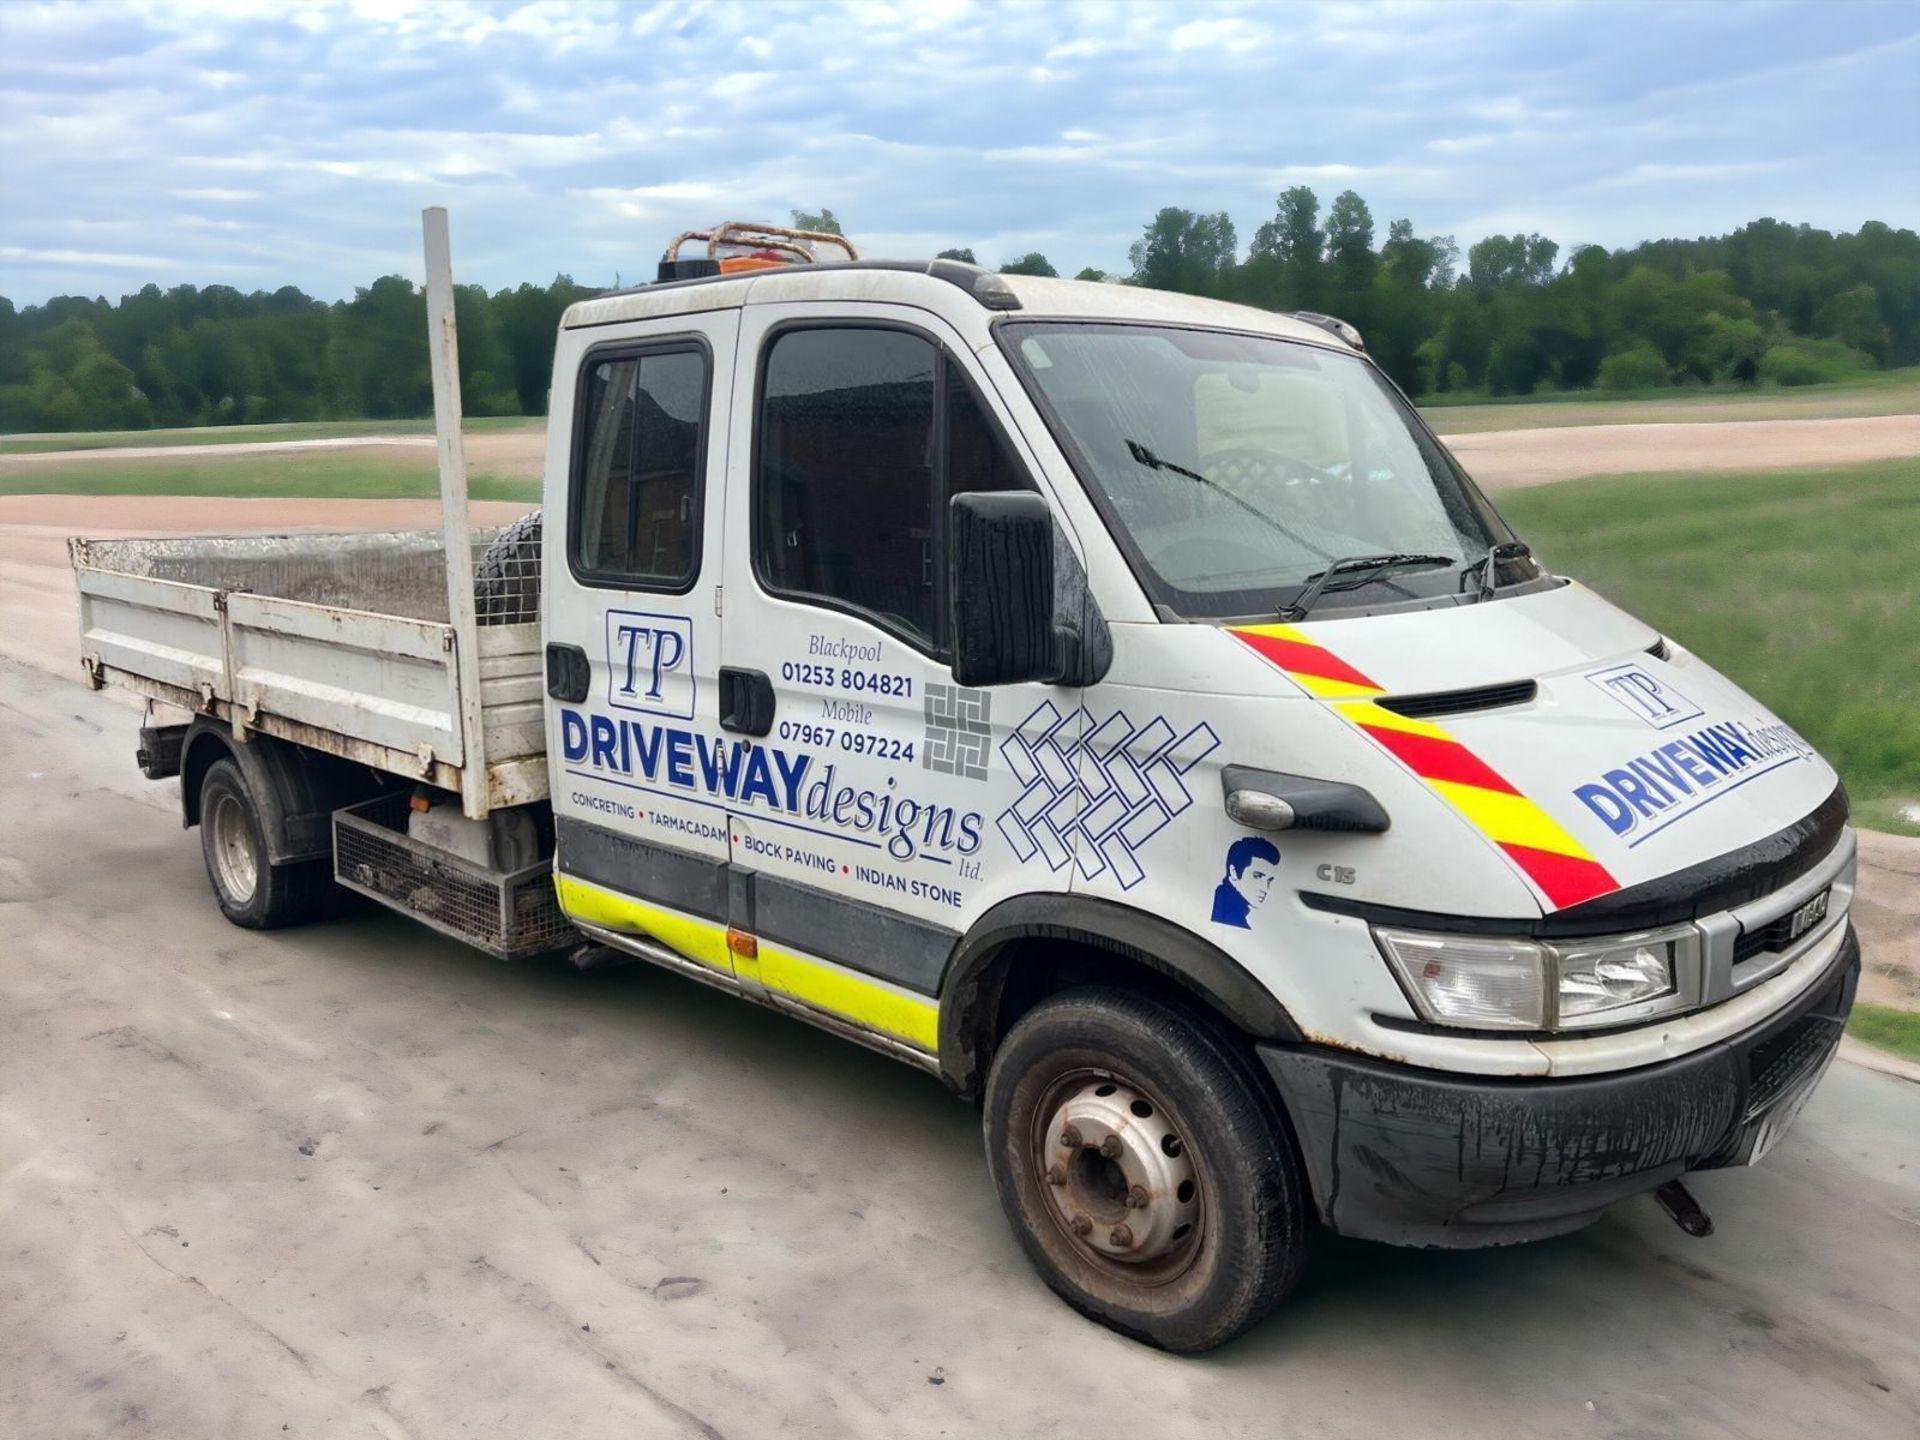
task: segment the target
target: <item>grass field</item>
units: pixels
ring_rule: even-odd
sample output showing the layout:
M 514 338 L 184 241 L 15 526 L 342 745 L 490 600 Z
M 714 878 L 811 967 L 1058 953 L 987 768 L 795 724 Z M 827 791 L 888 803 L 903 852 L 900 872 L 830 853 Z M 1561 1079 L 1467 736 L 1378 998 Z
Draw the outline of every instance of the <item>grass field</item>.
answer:
M 0 437 L 0 455 L 42 453 L 57 451 L 271 442 L 365 436 L 433 435 L 434 421 L 429 417 L 421 419 L 387 420 L 349 420 L 101 432 L 39 433 Z M 538 428 L 545 426 L 544 417 L 469 417 L 463 427 L 470 432 Z
M 1553 568 L 1581 579 L 1729 674 L 1804 735 L 1839 769 L 1866 820 L 1879 828 L 1920 832 L 1898 816 L 1897 804 L 1920 800 L 1920 459 L 1824 470 L 1606 477 L 1514 492 L 1501 498 L 1501 510 Z
M 420 458 L 391 459 L 362 453 L 288 452 L 258 457 L 197 456 L 179 460 L 157 458 L 133 461 L 79 460 L 40 464 L 0 472 L 0 495 L 55 493 L 78 495 L 144 495 L 291 498 L 328 497 L 355 499 L 434 497 L 439 493 L 433 453 L 429 447 Z M 476 500 L 538 500 L 540 480 L 476 474 L 469 477 L 469 496 Z
M 1860 1003 L 1855 1006 L 1846 1029 L 1860 1040 L 1908 1059 L 1920 1061 L 1920 1011 L 1908 1011 L 1880 1004 Z
M 1643 391 L 1554 393 L 1499 398 L 1480 395 L 1425 396 L 1420 407 L 1431 425 L 1442 434 L 1601 424 L 1654 423 L 1707 423 L 1729 420 L 1833 418 L 1920 412 L 1920 366 L 1874 374 L 1843 383 L 1792 388 L 1713 387 L 1678 391 L 1669 388 Z M 432 435 L 432 418 L 394 420 L 348 420 L 106 432 L 42 433 L 0 436 L 0 455 L 72 450 L 221 444 L 368 436 Z M 473 417 L 464 423 L 469 432 L 541 428 L 545 417 Z
M 1841 383 L 1803 387 L 1759 389 L 1720 387 L 1681 391 L 1662 389 L 1648 391 L 1559 393 L 1494 400 L 1484 396 L 1424 396 L 1420 409 L 1430 425 L 1443 435 L 1584 425 L 1648 423 L 1709 423 L 1738 420 L 1815 419 L 1920 413 L 1920 367 L 1908 367 Z

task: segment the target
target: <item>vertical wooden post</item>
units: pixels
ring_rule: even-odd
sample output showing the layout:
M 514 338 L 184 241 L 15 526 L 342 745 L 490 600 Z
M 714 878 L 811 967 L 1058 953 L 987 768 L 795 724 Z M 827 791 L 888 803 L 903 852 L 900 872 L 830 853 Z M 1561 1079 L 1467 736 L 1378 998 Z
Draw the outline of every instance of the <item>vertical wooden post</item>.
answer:
M 464 453 L 457 338 L 447 211 L 440 206 L 423 210 L 427 314 L 435 417 L 449 619 L 454 635 L 454 658 L 462 748 L 462 812 L 479 820 L 488 814 L 487 772 L 481 709 L 473 562 Z

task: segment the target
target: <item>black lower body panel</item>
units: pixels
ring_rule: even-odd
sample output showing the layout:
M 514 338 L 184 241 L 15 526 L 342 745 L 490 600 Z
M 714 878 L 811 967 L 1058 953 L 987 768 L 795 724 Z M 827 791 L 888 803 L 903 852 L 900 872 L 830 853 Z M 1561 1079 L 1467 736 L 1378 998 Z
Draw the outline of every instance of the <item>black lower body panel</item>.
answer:
M 1516 1242 L 1570 1231 L 1590 1222 L 1615 1201 L 1655 1188 L 1687 1171 L 1745 1162 L 1790 1120 L 1831 1059 L 1852 1002 L 1861 962 L 1851 926 L 1827 972 L 1787 1009 L 1746 1033 L 1676 1060 L 1627 1072 L 1564 1080 L 1484 1080 L 1396 1065 L 1322 1047 L 1262 1047 L 1259 1052 L 1282 1094 L 1299 1140 L 1322 1219 L 1339 1234 L 1402 1244 L 1464 1248 Z

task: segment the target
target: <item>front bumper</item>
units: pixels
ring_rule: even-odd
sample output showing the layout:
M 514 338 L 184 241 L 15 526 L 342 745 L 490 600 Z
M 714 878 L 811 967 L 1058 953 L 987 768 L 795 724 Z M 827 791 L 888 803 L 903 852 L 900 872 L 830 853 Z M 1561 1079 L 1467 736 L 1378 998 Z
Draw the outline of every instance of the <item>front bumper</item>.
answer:
M 1849 923 L 1843 943 L 1824 974 L 1790 1006 L 1749 1031 L 1676 1060 L 1624 1072 L 1561 1080 L 1469 1079 L 1317 1047 L 1262 1047 L 1259 1053 L 1281 1092 L 1299 1141 L 1321 1218 L 1337 1234 L 1401 1244 L 1466 1248 L 1536 1239 L 1580 1228 L 1620 1199 L 1653 1189 L 1685 1172 L 1747 1162 L 1789 1122 L 1830 1062 L 1852 1004 L 1860 966 L 1859 944 Z

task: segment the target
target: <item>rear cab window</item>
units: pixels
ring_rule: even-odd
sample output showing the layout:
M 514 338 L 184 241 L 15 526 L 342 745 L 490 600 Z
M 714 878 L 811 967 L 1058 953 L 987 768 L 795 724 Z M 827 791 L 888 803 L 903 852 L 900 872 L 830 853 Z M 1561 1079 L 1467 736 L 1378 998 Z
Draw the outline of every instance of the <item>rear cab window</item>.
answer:
M 680 339 L 650 346 L 591 353 L 583 366 L 575 421 L 574 472 L 568 521 L 568 556 L 574 574 L 584 584 L 680 594 L 692 587 L 698 574 L 711 361 L 704 344 Z

